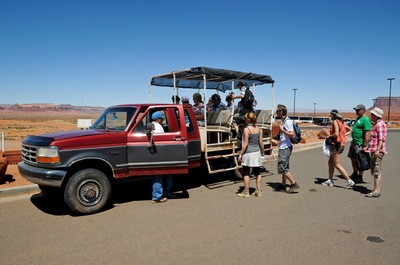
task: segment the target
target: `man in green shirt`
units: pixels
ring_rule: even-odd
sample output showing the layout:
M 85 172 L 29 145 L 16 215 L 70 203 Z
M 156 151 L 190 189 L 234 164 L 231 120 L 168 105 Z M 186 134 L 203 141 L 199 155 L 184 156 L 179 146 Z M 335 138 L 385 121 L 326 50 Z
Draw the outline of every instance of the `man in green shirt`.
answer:
M 358 152 L 363 151 L 367 151 L 368 143 L 370 138 L 371 124 L 369 117 L 365 115 L 366 109 L 363 104 L 360 104 L 353 108 L 356 112 L 357 118 L 352 128 L 352 140 L 348 155 L 351 160 L 352 167 L 353 169 L 353 173 L 350 178 L 356 183 L 363 183 L 363 171 L 358 171 L 357 166 L 357 156 Z

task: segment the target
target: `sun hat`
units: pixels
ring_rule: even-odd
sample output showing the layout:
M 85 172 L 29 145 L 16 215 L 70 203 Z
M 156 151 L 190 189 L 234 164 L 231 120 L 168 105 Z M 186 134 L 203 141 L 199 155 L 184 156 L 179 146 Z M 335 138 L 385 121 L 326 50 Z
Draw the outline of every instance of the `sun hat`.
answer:
M 365 106 L 362 104 L 358 104 L 357 106 L 352 109 L 356 110 L 366 110 Z
M 371 109 L 371 113 L 380 118 L 384 117 L 383 116 L 383 112 L 384 114 L 383 110 L 377 107 L 375 107 L 372 111 Z
M 152 120 L 163 119 L 163 118 L 160 112 L 156 111 L 158 112 L 154 112 L 152 115 Z
M 332 109 L 330 113 L 334 115 L 336 118 L 340 118 L 341 120 L 342 117 L 340 113 L 337 109 Z

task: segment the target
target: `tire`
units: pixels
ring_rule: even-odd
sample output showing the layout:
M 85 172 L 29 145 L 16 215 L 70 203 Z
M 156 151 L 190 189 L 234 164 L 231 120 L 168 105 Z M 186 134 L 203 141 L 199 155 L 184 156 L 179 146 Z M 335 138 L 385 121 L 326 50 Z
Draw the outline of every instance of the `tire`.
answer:
M 106 206 L 110 199 L 111 195 L 111 186 L 110 182 L 104 173 L 96 169 L 90 168 L 79 171 L 72 176 L 67 183 L 64 192 L 64 201 L 73 212 L 80 214 L 91 214 L 99 212 Z

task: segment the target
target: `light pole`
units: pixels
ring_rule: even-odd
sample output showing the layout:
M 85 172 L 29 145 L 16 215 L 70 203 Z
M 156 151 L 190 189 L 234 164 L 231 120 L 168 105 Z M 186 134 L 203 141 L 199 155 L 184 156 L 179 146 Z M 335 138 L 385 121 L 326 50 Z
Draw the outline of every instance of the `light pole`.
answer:
M 314 112 L 313 119 L 315 119 L 315 118 L 316 104 L 318 103 L 313 103 L 314 105 Z
M 372 99 L 373 101 L 373 106 L 374 108 L 377 100 L 377 99 L 378 98 Z
M 294 93 L 294 112 L 293 116 L 297 115 L 296 114 L 295 110 L 296 111 L 295 107 L 296 105 L 295 106 L 296 102 L 296 91 L 299 89 L 295 88 L 293 89 Z
M 389 101 L 388 112 L 388 118 L 387 122 L 389 123 L 390 119 L 390 115 L 391 101 L 391 94 L 392 80 L 395 80 L 395 78 L 391 77 L 392 78 L 388 78 L 386 79 L 390 81 L 389 97 Z

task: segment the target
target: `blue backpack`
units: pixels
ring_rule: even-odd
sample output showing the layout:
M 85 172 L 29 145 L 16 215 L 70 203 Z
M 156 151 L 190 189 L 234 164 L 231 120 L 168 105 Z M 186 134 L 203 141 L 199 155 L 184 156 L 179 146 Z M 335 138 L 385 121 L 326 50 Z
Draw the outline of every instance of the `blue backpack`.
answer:
M 295 134 L 295 135 L 292 139 L 291 137 L 291 142 L 294 144 L 298 144 L 301 140 L 301 131 L 297 124 L 295 123 L 293 123 L 293 127 Z
M 294 144 L 298 144 L 301 140 L 301 131 L 297 124 L 294 122 L 292 122 L 293 125 L 293 129 L 295 134 L 293 138 L 290 138 L 291 142 Z M 286 123 L 286 119 L 289 119 L 290 121 L 290 118 L 286 118 L 285 121 Z

